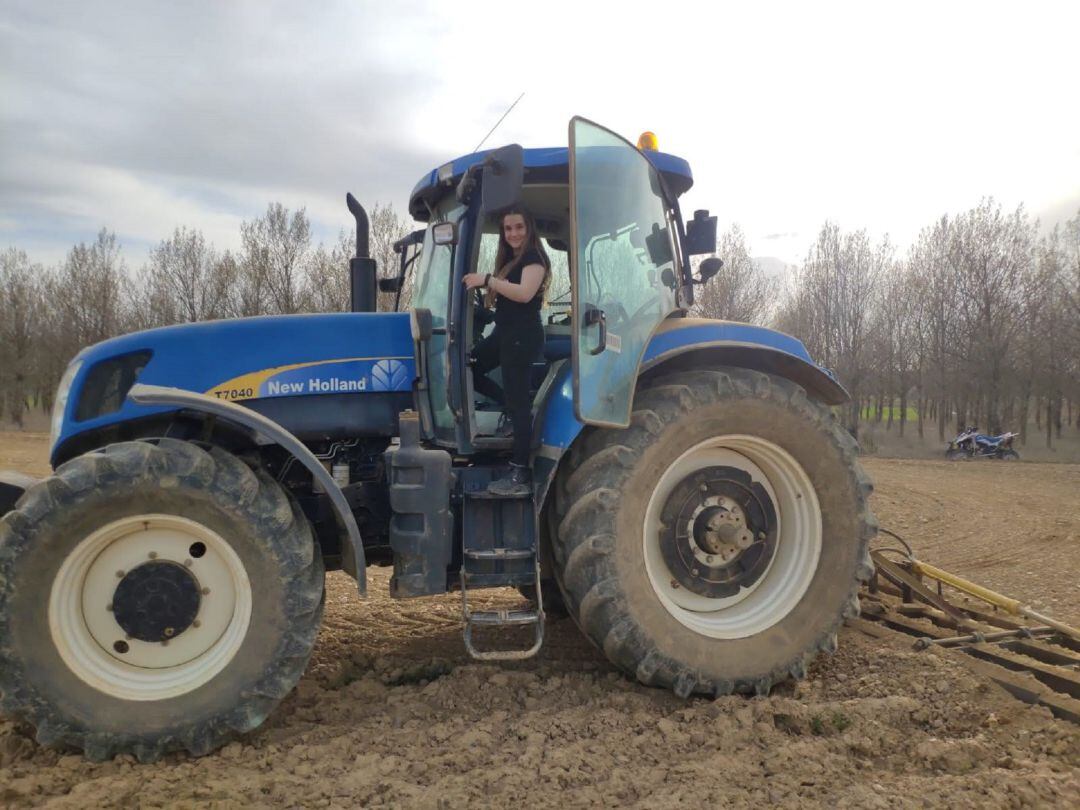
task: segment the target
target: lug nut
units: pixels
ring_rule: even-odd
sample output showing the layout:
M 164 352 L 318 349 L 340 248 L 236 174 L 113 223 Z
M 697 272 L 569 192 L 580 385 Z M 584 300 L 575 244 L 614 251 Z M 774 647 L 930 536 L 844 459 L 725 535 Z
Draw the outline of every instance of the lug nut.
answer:
M 114 611 L 114 607 L 112 603 L 111 603 L 106 606 L 106 610 L 110 612 Z
M 192 567 L 193 563 L 194 562 L 190 559 L 185 559 L 183 565 L 188 568 Z
M 209 587 L 204 587 L 201 591 L 202 595 L 206 595 L 210 594 L 210 590 Z
M 153 560 L 157 558 L 158 556 L 157 552 L 155 551 L 150 551 L 148 557 L 149 555 L 149 559 Z
M 164 635 L 170 639 L 175 633 L 175 629 L 171 627 L 164 628 Z
M 192 623 L 192 627 L 197 628 L 201 627 L 201 621 L 196 619 Z
M 119 578 L 123 578 L 125 574 L 126 573 L 122 570 L 118 570 L 116 573 L 116 577 Z
M 680 586 L 679 582 L 675 579 L 672 579 L 670 582 L 671 587 L 674 589 L 678 589 Z

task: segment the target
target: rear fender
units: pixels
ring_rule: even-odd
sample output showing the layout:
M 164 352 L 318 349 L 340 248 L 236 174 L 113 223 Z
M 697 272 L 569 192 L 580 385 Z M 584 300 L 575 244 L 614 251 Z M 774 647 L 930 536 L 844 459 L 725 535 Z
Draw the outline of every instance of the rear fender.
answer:
M 138 404 L 175 406 L 216 416 L 244 426 L 266 441 L 281 446 L 306 468 L 325 490 L 337 518 L 351 545 L 356 563 L 356 575 L 359 593 L 366 596 L 366 560 L 357 523 L 343 492 L 322 464 L 300 440 L 275 422 L 260 414 L 237 404 L 198 393 L 174 388 L 135 384 L 128 393 L 128 397 Z

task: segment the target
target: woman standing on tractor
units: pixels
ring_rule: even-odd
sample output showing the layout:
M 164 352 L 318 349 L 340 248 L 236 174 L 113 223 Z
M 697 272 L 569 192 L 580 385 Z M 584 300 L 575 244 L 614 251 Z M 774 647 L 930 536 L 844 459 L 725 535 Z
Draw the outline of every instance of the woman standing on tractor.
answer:
M 532 364 L 542 353 L 545 338 L 540 311 L 551 273 L 551 262 L 537 234 L 533 216 L 524 206 L 515 205 L 502 215 L 494 273 L 472 273 L 464 276 L 463 281 L 467 289 L 486 288 L 485 305 L 495 307 L 495 330 L 476 345 L 473 354 L 474 390 L 498 402 L 503 402 L 510 417 L 513 431 L 513 452 L 510 474 L 491 483 L 489 489 L 492 493 L 506 495 L 524 495 L 532 491 L 529 461 L 532 433 L 532 404 L 529 396 Z M 501 367 L 503 388 L 485 375 L 496 367 Z

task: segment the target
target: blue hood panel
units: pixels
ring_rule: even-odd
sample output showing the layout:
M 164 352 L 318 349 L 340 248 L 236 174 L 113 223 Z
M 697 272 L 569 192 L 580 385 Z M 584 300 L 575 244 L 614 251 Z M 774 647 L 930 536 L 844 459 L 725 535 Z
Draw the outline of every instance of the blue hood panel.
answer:
M 171 410 L 166 407 L 140 406 L 126 399 L 118 411 L 78 422 L 73 419 L 86 379 L 100 361 L 147 350 L 153 354 L 138 378 L 140 383 L 174 387 L 237 401 L 299 396 L 353 393 L 409 392 L 415 375 L 414 352 L 407 313 L 336 313 L 260 317 L 179 325 L 130 334 L 88 347 L 75 358 L 83 362 L 74 380 L 55 450 L 68 438 L 82 432 Z

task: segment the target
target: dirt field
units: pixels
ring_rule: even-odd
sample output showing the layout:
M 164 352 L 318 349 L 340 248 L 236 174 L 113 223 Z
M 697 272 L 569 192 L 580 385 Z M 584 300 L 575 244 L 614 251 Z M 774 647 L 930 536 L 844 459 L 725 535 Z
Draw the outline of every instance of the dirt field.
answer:
M 0 718 L 0 805 L 73 807 L 410 806 L 685 806 L 974 807 L 1080 807 L 1080 729 L 1013 700 L 944 653 L 915 653 L 906 636 L 883 642 L 846 628 L 835 656 L 817 661 L 804 682 L 784 685 L 767 698 L 677 699 L 668 693 L 643 688 L 616 673 L 566 619 L 551 621 L 544 653 L 535 661 L 507 667 L 474 665 L 462 655 L 458 597 L 395 602 L 386 597 L 387 571 L 374 571 L 369 601 L 359 602 L 352 582 L 339 574 L 330 575 L 325 624 L 306 677 L 260 730 L 206 758 L 175 755 L 145 767 L 124 756 L 103 765 L 38 747 L 24 729 Z M 868 459 L 866 466 L 877 482 L 876 509 L 882 524 L 906 537 L 921 557 L 1041 607 L 1063 621 L 1080 622 L 1080 466 Z M 45 438 L 0 433 L 0 466 L 43 473 Z

